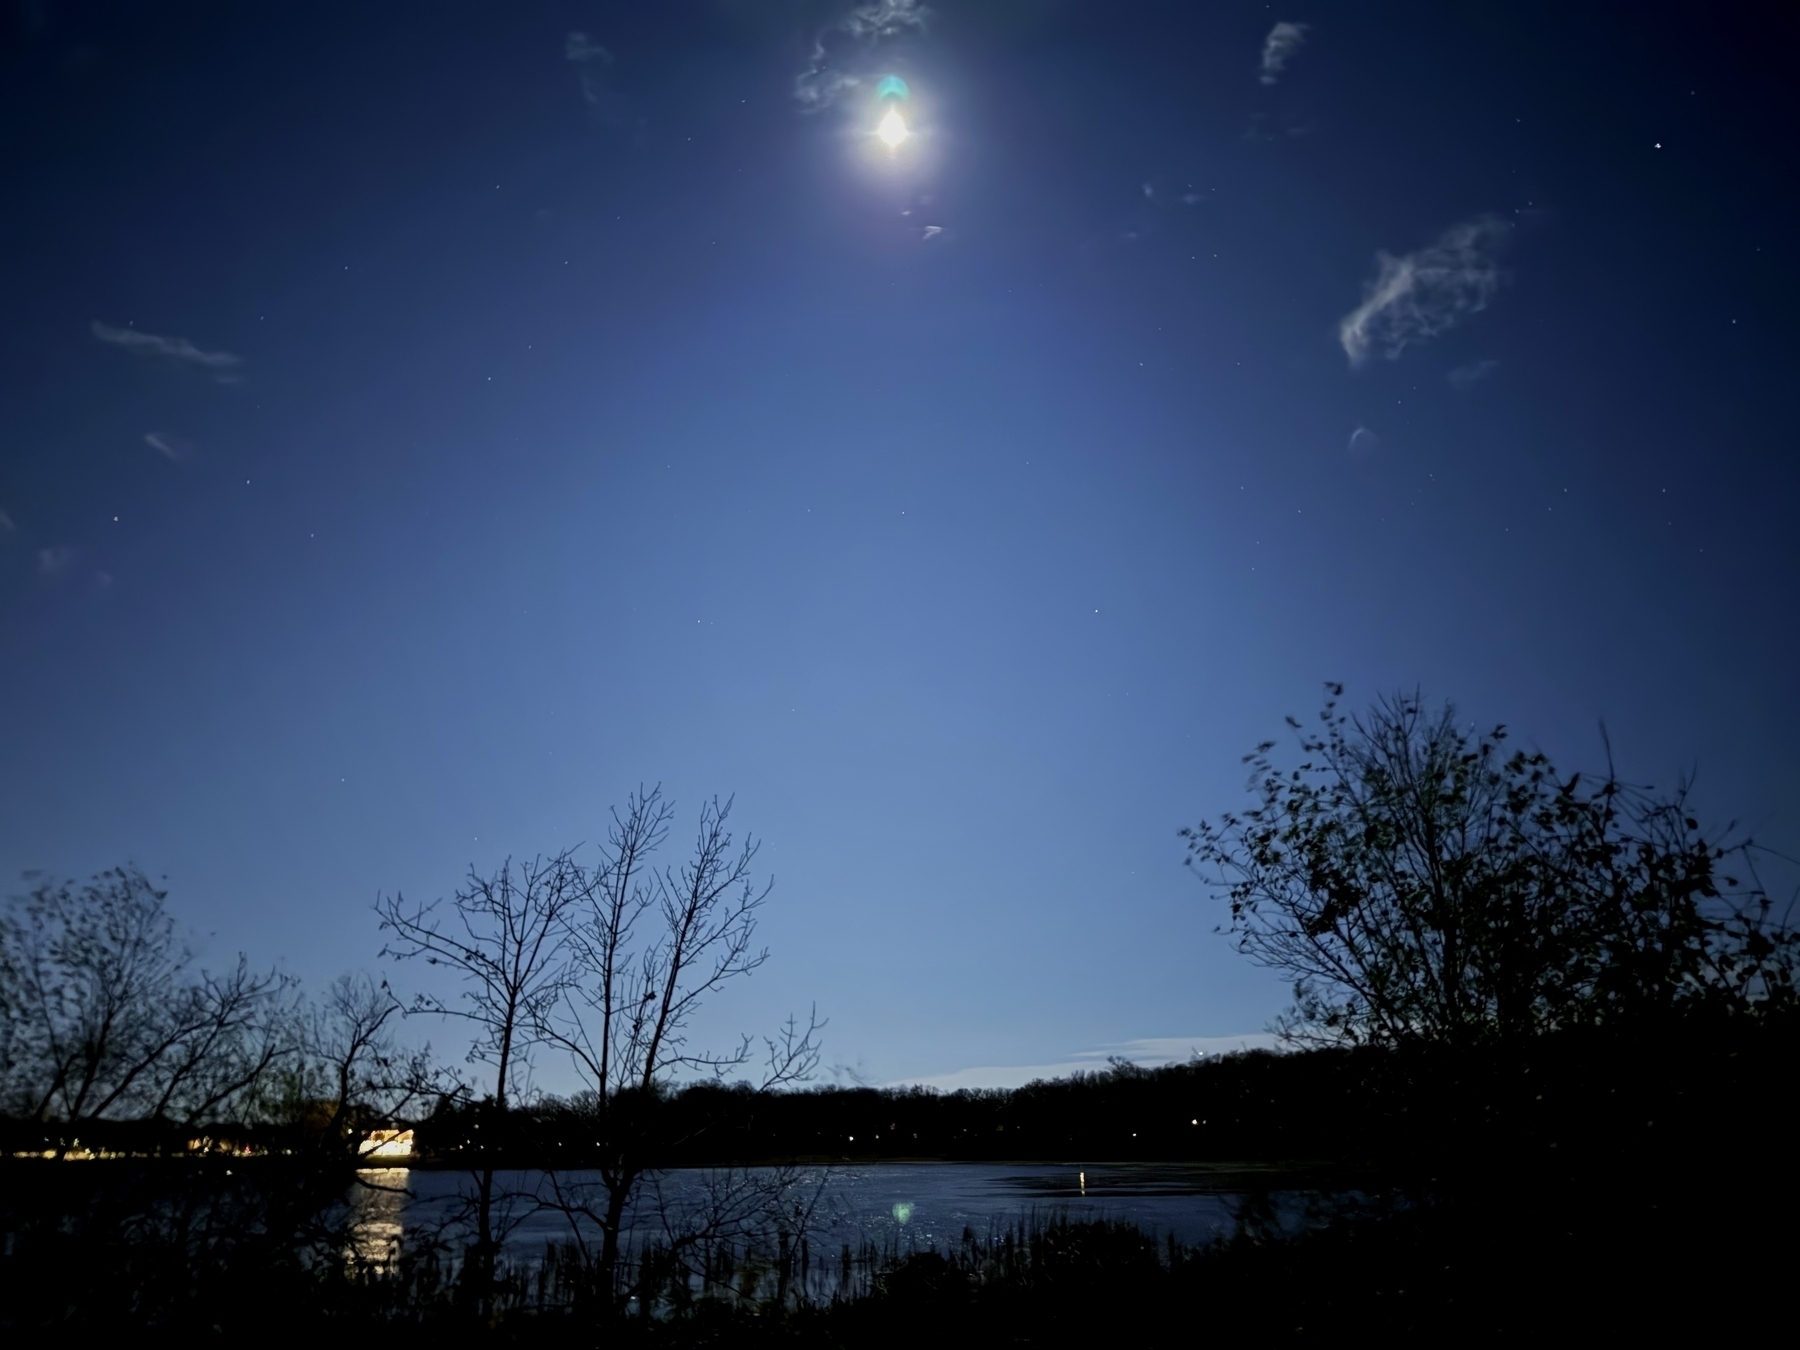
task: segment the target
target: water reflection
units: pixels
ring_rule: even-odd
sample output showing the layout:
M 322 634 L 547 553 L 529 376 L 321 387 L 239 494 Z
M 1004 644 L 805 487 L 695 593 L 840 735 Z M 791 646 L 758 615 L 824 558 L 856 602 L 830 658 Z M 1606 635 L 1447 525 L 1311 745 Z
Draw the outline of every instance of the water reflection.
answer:
M 808 1228 L 816 1242 L 921 1250 L 957 1244 L 968 1229 L 983 1237 L 1022 1222 L 1103 1219 L 1128 1222 L 1191 1246 L 1204 1244 L 1232 1231 L 1246 1202 L 1279 1227 L 1300 1228 L 1318 1192 L 1271 1167 L 1129 1164 L 1096 1167 L 947 1164 L 847 1166 L 806 1172 L 798 1188 L 819 1193 Z M 351 1202 L 357 1217 L 354 1255 L 365 1263 L 386 1264 L 400 1239 L 448 1236 L 475 1189 L 472 1175 L 450 1171 L 386 1168 L 365 1170 Z M 556 1198 L 599 1183 L 594 1173 L 497 1172 L 494 1193 L 509 1211 L 503 1250 L 516 1260 L 537 1261 L 551 1244 L 591 1243 L 597 1235 L 587 1218 Z M 634 1240 L 658 1237 L 662 1212 L 702 1197 L 718 1174 L 681 1168 L 660 1177 L 660 1198 L 627 1215 L 628 1236 Z
M 353 1262 L 373 1269 L 384 1270 L 396 1263 L 405 1234 L 408 1209 L 414 1199 L 408 1188 L 411 1170 L 403 1167 L 359 1169 L 357 1181 L 349 1198 L 352 1214 L 349 1243 L 344 1254 Z

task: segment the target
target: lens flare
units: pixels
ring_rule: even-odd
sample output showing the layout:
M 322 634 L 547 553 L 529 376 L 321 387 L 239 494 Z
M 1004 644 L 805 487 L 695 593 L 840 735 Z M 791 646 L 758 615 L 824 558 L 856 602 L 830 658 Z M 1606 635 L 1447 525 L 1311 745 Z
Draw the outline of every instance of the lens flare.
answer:
M 891 149 L 896 148 L 909 137 L 910 133 L 905 121 L 898 108 L 891 108 L 881 120 L 876 133 L 879 139 Z
M 909 88 L 905 80 L 896 75 L 886 75 L 880 81 L 877 87 L 877 97 L 881 99 L 890 98 L 898 98 L 903 100 L 909 97 Z

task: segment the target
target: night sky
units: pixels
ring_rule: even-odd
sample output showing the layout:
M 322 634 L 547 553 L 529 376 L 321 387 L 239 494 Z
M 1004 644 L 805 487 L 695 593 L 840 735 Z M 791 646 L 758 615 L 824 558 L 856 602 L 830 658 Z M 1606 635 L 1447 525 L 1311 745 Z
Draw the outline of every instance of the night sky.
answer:
M 1179 827 L 1246 801 L 1240 755 L 1341 679 L 1352 704 L 1414 685 L 1576 768 L 1602 766 L 1601 721 L 1628 777 L 1665 786 L 1694 770 L 1705 810 L 1800 853 L 1795 383 L 1795 20 L 1787 7 L 1523 4 L 1000 3 L 308 4 L 20 4 L 8 17 L 0 72 L 0 874 L 81 874 L 130 859 L 161 876 L 209 962 L 242 950 L 315 983 L 376 963 L 375 894 L 443 895 L 467 866 L 601 838 L 608 806 L 659 780 L 692 825 L 701 798 L 730 792 L 776 883 L 762 931 L 774 958 L 702 1018 L 697 1044 L 819 1004 L 829 1060 L 876 1082 L 1179 1048 L 1263 1030 L 1287 994 L 1211 931 L 1222 915 L 1183 867 Z M 894 108 L 911 133 L 891 150 L 873 133 Z

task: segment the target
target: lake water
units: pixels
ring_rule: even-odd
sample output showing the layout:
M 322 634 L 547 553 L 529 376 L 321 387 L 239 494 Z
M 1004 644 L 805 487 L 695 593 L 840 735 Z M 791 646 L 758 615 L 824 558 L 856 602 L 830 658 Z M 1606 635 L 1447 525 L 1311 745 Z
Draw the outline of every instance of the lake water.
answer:
M 787 1203 L 816 1201 L 810 1232 L 822 1249 L 868 1241 L 882 1249 L 924 1249 L 956 1244 L 969 1229 L 981 1237 L 1024 1221 L 1056 1219 L 1123 1221 L 1194 1246 L 1231 1232 L 1246 1197 L 1263 1197 L 1266 1213 L 1284 1228 L 1303 1227 L 1314 1191 L 1297 1186 L 1291 1175 L 1269 1168 L 1207 1164 L 1066 1165 L 915 1163 L 800 1169 Z M 384 1242 L 429 1230 L 462 1207 L 476 1187 L 469 1173 L 388 1168 L 363 1174 L 391 1192 L 365 1192 L 354 1200 L 368 1241 Z M 554 1178 L 535 1172 L 496 1173 L 506 1248 L 517 1259 L 532 1259 L 550 1243 L 570 1242 L 576 1224 L 590 1240 L 596 1227 L 568 1210 L 543 1207 L 543 1198 L 588 1194 L 598 1203 L 597 1176 L 576 1171 Z M 659 1207 L 676 1210 L 701 1204 L 721 1174 L 679 1169 L 664 1173 L 636 1207 L 635 1224 L 643 1234 L 655 1230 Z M 726 1175 L 753 1191 L 773 1174 L 753 1169 Z

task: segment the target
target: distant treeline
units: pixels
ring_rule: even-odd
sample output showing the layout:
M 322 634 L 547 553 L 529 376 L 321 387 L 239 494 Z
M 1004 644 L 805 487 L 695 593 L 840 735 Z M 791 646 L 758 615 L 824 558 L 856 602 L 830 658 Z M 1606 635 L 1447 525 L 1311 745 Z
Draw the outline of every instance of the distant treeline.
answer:
M 648 1105 L 659 1166 L 801 1158 L 835 1162 L 898 1159 L 1078 1161 L 1168 1160 L 1374 1164 L 1384 1168 L 1507 1152 L 1688 1147 L 1709 1149 L 1749 1128 L 1767 1128 L 1781 1085 L 1800 1067 L 1800 1019 L 1717 1022 L 1675 1020 L 1661 1027 L 1560 1033 L 1525 1044 L 1450 1051 L 1429 1046 L 1244 1053 L 1148 1070 L 1125 1064 L 1106 1072 L 1031 1084 L 1015 1090 L 821 1089 L 776 1093 L 697 1085 Z M 474 1113 L 452 1112 L 422 1125 L 418 1138 L 425 1156 L 448 1159 L 477 1147 L 480 1134 L 495 1136 L 520 1157 L 564 1167 L 583 1153 L 585 1112 L 552 1101 L 473 1131 Z
M 1456 1050 L 1422 1046 L 1241 1053 L 1151 1069 L 1121 1063 L 1105 1071 L 1002 1090 L 827 1088 L 774 1092 L 702 1083 L 628 1102 L 648 1165 L 660 1167 L 799 1161 L 835 1163 L 907 1160 L 1104 1162 L 1142 1160 L 1369 1166 L 1389 1175 L 1412 1166 L 1470 1165 L 1495 1153 L 1547 1156 L 1707 1150 L 1748 1130 L 1771 1128 L 1781 1085 L 1800 1067 L 1800 1022 L 1779 1019 L 1673 1019 L 1659 1026 L 1564 1032 L 1525 1043 Z M 416 1127 L 414 1165 L 579 1167 L 600 1162 L 589 1104 L 550 1098 L 522 1108 L 448 1104 Z M 184 1157 L 191 1136 L 155 1122 L 105 1121 L 84 1125 L 78 1144 L 85 1149 Z M 204 1142 L 277 1154 L 306 1148 L 306 1132 L 291 1125 L 226 1129 Z M 14 1120 L 2 1124 L 7 1152 L 51 1152 L 77 1143 L 64 1128 Z

